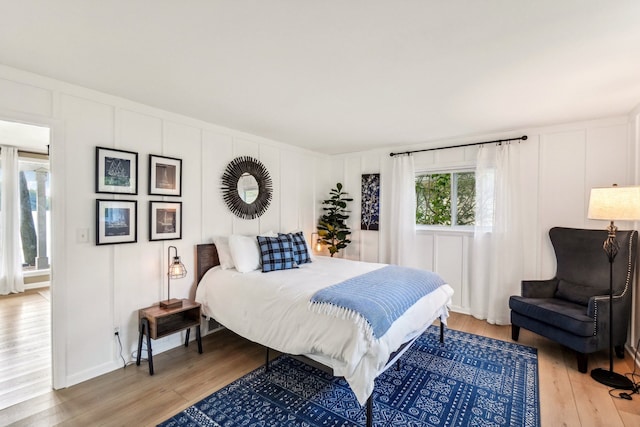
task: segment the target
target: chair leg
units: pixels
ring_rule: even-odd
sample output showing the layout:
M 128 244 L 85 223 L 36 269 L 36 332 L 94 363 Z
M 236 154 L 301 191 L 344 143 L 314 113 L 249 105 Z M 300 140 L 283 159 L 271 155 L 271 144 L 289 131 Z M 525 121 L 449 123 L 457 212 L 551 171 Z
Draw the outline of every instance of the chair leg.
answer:
M 578 367 L 578 371 L 582 373 L 587 373 L 588 359 L 588 357 L 586 353 L 584 353 L 576 352 L 577 358 Z
M 518 341 L 519 337 L 520 327 L 512 324 L 511 326 L 511 330 L 512 340 L 514 341 Z
M 625 352 L 624 350 L 624 346 L 616 346 L 614 347 L 616 356 L 620 359 L 624 359 Z

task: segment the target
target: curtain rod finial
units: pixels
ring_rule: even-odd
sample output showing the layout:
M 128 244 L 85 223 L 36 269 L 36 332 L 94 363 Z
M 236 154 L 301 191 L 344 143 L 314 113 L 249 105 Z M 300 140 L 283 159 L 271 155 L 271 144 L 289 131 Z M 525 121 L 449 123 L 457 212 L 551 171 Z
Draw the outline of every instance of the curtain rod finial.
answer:
M 526 135 L 524 135 L 520 138 L 523 140 L 527 140 L 528 138 L 528 136 Z

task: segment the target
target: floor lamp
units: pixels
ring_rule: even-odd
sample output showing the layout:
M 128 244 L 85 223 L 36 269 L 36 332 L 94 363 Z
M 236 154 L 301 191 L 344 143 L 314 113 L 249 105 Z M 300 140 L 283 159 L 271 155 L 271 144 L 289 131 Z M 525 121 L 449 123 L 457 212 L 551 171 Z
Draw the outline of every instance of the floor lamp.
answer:
M 603 248 L 608 258 L 610 267 L 609 282 L 609 300 L 610 304 L 609 317 L 609 370 L 598 368 L 591 371 L 592 378 L 601 383 L 617 389 L 634 389 L 633 381 L 623 375 L 614 372 L 613 365 L 613 264 L 619 248 L 616 238 L 617 228 L 614 224 L 614 220 L 636 221 L 640 219 L 640 187 L 619 187 L 614 184 L 612 187 L 602 188 L 593 188 L 590 195 L 588 215 L 588 219 L 609 220 L 608 236 L 604 242 Z

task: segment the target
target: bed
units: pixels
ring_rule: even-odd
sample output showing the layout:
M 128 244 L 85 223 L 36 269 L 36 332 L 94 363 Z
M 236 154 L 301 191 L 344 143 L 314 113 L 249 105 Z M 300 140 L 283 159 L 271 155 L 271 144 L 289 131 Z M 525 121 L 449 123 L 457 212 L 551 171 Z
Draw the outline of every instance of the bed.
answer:
M 293 355 L 301 355 L 331 369 L 334 375 L 344 377 L 360 403 L 367 405 L 367 425 L 371 425 L 371 398 L 375 378 L 393 364 L 401 355 L 436 319 L 440 320 L 442 338 L 453 290 L 447 283 L 419 299 L 388 327 L 387 331 L 380 337 L 373 336 L 350 316 L 331 315 L 313 309 L 310 300 L 315 293 L 334 284 L 381 269 L 386 264 L 367 263 L 327 257 L 315 257 L 312 262 L 300 265 L 299 268 L 265 273 L 259 270 L 241 273 L 233 269 L 222 269 L 215 244 L 197 245 L 197 280 L 196 301 L 202 304 L 203 314 L 243 337 L 272 349 Z

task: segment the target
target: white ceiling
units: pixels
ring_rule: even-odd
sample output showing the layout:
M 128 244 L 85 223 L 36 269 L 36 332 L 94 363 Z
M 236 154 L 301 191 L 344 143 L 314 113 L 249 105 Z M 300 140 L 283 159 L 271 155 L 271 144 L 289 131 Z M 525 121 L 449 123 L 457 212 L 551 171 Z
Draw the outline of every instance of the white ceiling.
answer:
M 625 114 L 640 103 L 640 0 L 224 0 L 146 0 L 72 1 L 0 0 L 0 63 L 91 88 L 192 117 L 321 152 L 338 153 L 385 146 L 432 142 L 444 139 Z
M 9 122 L 0 120 L 0 145 L 4 145 L 16 147 L 23 150 L 47 153 L 47 147 L 51 138 L 49 136 L 50 132 L 49 128 L 13 122 Z

